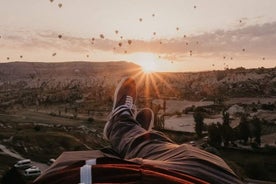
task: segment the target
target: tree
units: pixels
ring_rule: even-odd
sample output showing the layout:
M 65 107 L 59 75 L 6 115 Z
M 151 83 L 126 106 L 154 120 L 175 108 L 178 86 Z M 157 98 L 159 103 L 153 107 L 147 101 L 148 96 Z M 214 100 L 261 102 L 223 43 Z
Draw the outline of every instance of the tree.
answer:
M 222 114 L 223 116 L 223 125 L 221 127 L 221 132 L 223 140 L 225 146 L 227 147 L 229 143 L 229 141 L 233 141 L 233 130 L 231 126 L 230 128 L 230 120 L 229 113 L 224 110 Z
M 262 132 L 261 120 L 255 116 L 254 116 L 252 120 L 252 124 L 254 125 L 255 129 L 255 141 L 258 145 L 259 147 L 261 143 L 261 130 Z
M 245 142 L 243 143 L 247 143 L 249 136 L 249 130 L 247 116 L 248 115 L 244 114 L 241 116 L 240 125 L 239 123 L 240 133 L 240 138 Z
M 223 117 L 223 124 L 229 125 L 230 123 L 230 117 L 229 113 L 224 110 L 223 111 L 222 113 Z
M 199 111 L 196 111 L 193 115 L 194 120 L 196 124 L 195 125 L 195 131 L 198 136 L 198 137 L 202 137 L 202 133 L 204 126 L 203 120 L 204 120 L 203 114 Z
M 220 146 L 222 141 L 221 138 L 220 131 L 218 125 L 219 124 L 211 123 L 213 124 L 209 125 L 207 129 L 208 129 L 208 140 L 210 145 L 215 147 L 219 147 Z

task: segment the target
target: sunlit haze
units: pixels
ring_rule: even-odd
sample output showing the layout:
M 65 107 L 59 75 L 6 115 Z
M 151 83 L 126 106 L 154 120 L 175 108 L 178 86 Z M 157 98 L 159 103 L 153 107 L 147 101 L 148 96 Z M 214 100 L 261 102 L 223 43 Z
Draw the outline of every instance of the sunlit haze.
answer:
M 245 0 L 241 1 L 235 0 L 228 1 L 214 0 L 209 1 L 203 0 L 131 0 L 113 0 L 65 0 L 39 0 L 0 0 L 0 62 L 23 61 L 47 62 L 82 61 L 126 61 L 133 62 L 141 66 L 146 73 L 162 71 L 177 72 L 214 70 L 221 69 L 243 67 L 247 68 L 276 67 L 276 0 Z

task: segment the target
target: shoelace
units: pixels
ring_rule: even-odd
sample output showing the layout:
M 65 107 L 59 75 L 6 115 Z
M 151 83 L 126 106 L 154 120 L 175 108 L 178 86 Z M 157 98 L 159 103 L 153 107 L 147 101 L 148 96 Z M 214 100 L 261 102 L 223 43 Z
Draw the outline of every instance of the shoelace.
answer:
M 109 118 L 110 120 L 112 116 L 113 117 L 122 112 L 126 110 L 126 109 L 130 110 L 130 112 L 134 117 L 136 114 L 136 107 L 134 103 L 133 102 L 133 97 L 129 96 L 126 96 L 126 100 L 124 105 L 119 106 L 112 111 L 109 116 Z
M 133 103 L 133 98 L 130 96 L 126 96 L 126 100 L 125 104 L 129 109 L 133 109 L 131 108 L 135 105 Z

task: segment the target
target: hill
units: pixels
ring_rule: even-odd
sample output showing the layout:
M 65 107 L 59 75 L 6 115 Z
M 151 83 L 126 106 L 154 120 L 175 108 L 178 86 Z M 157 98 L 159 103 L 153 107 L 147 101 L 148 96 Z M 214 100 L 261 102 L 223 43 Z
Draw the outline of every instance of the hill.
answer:
M 121 61 L 122 62 L 74 62 L 52 63 L 30 62 L 20 62 L 0 63 L 0 86 L 5 86 L 9 84 L 11 85 L 15 84 L 19 87 L 29 87 L 33 88 L 35 87 L 39 88 L 43 85 L 49 85 L 52 87 L 57 87 L 58 84 L 63 83 L 72 82 L 72 80 L 77 79 L 81 81 L 85 81 L 100 78 L 106 78 L 111 79 L 127 75 L 134 70 L 138 70 L 141 68 L 139 66 L 129 62 L 125 62 Z M 114 77 L 109 77 L 112 75 Z

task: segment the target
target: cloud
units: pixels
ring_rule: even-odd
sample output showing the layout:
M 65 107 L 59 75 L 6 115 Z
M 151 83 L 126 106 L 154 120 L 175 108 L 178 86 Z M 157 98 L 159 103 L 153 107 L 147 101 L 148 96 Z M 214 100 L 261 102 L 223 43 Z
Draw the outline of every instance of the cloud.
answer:
M 276 59 L 276 54 L 275 50 L 276 46 L 276 22 L 259 25 L 243 26 L 239 28 L 231 30 L 217 30 L 213 32 L 204 33 L 199 35 L 189 35 L 185 37 L 172 39 L 153 39 L 148 41 L 132 39 L 130 44 L 127 40 L 114 40 L 107 38 L 102 39 L 99 35 L 92 40 L 92 37 L 88 38 L 78 37 L 62 34 L 62 38 L 57 37 L 60 33 L 49 31 L 14 31 L 1 37 L 0 48 L 16 48 L 32 49 L 36 48 L 58 52 L 60 50 L 69 52 L 80 53 L 96 50 L 107 51 L 111 51 L 115 53 L 125 53 L 148 52 L 154 53 L 166 59 L 180 61 L 190 56 L 191 51 L 193 56 L 210 58 L 215 57 L 240 57 L 250 59 L 266 57 Z

